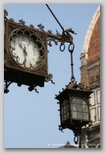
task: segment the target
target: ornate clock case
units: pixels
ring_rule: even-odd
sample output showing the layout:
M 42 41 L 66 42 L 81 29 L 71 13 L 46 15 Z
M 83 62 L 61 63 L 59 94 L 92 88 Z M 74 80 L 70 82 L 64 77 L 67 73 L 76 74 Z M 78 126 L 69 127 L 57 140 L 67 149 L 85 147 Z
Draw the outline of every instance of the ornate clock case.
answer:
M 34 85 L 42 87 L 44 86 L 45 79 L 46 81 L 49 76 L 48 73 L 48 65 L 47 60 L 48 62 L 47 55 L 47 37 L 46 33 L 43 32 L 30 26 L 30 27 L 20 23 L 17 23 L 13 21 L 9 20 L 5 20 L 4 23 L 4 29 L 5 27 L 4 34 L 4 67 L 5 71 L 4 76 L 4 80 L 19 83 L 17 84 L 21 84 L 30 85 L 28 86 Z

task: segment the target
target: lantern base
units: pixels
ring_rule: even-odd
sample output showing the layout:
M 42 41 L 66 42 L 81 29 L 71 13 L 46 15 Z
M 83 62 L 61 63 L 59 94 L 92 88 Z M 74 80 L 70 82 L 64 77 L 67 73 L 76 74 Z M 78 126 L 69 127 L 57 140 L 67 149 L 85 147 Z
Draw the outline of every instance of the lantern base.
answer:
M 67 128 L 73 131 L 75 135 L 76 133 L 76 135 L 80 133 L 81 133 L 81 129 L 84 125 L 86 127 L 91 126 L 91 121 L 89 120 L 87 121 L 86 119 L 85 121 L 83 120 L 84 121 L 74 120 L 76 119 L 72 120 L 73 119 L 69 120 L 71 121 L 67 120 L 61 123 L 63 124 L 59 125 L 59 130 L 64 131 L 62 130 Z

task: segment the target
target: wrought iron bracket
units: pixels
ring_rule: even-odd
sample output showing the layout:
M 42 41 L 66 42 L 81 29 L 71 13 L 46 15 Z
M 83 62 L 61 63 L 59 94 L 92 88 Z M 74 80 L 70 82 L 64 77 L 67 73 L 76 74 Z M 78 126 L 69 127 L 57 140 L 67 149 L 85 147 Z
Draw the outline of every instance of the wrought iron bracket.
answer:
M 5 79 L 4 84 L 4 93 L 6 93 L 6 95 L 9 91 L 8 87 L 14 82 L 10 81 L 6 81 Z
M 64 133 L 63 128 L 62 129 L 61 125 L 58 125 L 59 128 L 58 128 L 60 131 Z

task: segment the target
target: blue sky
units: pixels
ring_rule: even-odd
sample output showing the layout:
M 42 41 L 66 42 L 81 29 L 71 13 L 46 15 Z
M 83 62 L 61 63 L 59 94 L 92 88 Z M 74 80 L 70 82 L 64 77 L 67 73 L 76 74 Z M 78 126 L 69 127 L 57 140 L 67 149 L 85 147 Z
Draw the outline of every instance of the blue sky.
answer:
M 45 83 L 45 87 L 42 88 L 38 87 L 39 94 L 33 91 L 29 92 L 27 86 L 18 87 L 15 83 L 9 86 L 10 93 L 4 95 L 4 147 L 7 148 L 56 148 L 64 144 L 68 141 L 72 144 L 74 144 L 73 137 L 73 131 L 66 129 L 63 133 L 57 129 L 60 123 L 59 110 L 58 112 L 59 107 L 56 100 L 54 99 L 56 94 L 60 91 L 69 83 L 71 76 L 70 61 L 70 57 L 69 53 L 67 49 L 63 52 L 59 52 L 59 46 L 53 43 L 53 47 L 48 47 L 49 52 L 48 55 L 48 72 L 53 74 L 53 80 L 55 83 L 55 85 L 51 84 L 51 82 Z M 49 4 L 50 7 L 64 28 L 64 29 L 71 28 L 78 34 L 73 36 L 75 46 L 74 55 L 74 74 L 77 82 L 80 82 L 80 57 L 83 46 L 84 40 L 88 27 L 95 12 L 99 4 Z M 37 25 L 41 23 L 45 26 L 46 31 L 50 29 L 55 34 L 57 29 L 59 33 L 63 33 L 61 29 L 47 8 L 45 4 L 18 4 L 5 4 L 4 7 L 8 12 L 8 18 L 13 18 L 17 23 L 21 19 L 23 19 L 27 25 L 33 24 L 37 29 Z

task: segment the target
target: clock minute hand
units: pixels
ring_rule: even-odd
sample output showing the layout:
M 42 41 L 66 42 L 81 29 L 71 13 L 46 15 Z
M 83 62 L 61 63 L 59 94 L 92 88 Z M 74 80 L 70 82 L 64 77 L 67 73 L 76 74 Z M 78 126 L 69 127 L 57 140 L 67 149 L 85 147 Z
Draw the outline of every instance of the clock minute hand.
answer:
M 26 56 L 28 55 L 26 51 L 26 47 L 24 45 L 23 49 L 24 59 L 24 63 L 26 63 Z

